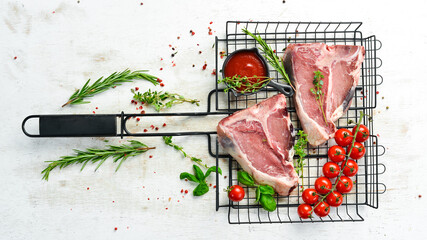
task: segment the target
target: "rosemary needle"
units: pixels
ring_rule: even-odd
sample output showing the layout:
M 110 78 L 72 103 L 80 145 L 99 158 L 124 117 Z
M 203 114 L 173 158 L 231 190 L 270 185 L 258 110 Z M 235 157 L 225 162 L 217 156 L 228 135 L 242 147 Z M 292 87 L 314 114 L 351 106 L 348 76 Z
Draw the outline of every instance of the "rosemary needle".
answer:
M 83 164 L 81 168 L 82 171 L 85 167 L 88 162 L 95 163 L 99 162 L 95 170 L 96 171 L 109 157 L 113 157 L 113 162 L 117 162 L 120 161 L 116 169 L 116 171 L 120 168 L 121 164 L 129 157 L 136 156 L 151 149 L 155 149 L 155 147 L 150 147 L 138 141 L 130 140 L 130 145 L 126 145 L 116 146 L 109 145 L 107 149 L 99 149 L 89 148 L 84 151 L 74 149 L 76 155 L 72 156 L 62 156 L 59 160 L 49 161 L 45 161 L 50 164 L 40 173 L 44 174 L 42 178 L 48 182 L 49 175 L 51 171 L 57 167 L 61 169 L 70 165 L 75 164 Z
M 148 81 L 155 85 L 159 84 L 157 81 L 157 77 L 147 74 L 147 70 L 143 70 L 131 71 L 127 69 L 121 72 L 115 72 L 109 76 L 105 78 L 101 77 L 97 80 L 91 85 L 89 85 L 91 79 L 88 80 L 81 89 L 76 90 L 66 103 L 61 106 L 63 107 L 70 104 L 82 104 L 89 103 L 89 101 L 84 101 L 84 98 L 94 96 L 94 95 L 105 91 L 116 86 L 120 85 L 125 82 L 130 82 L 134 79 L 143 79 Z
M 292 84 L 288 75 L 285 70 L 282 60 L 278 58 L 276 54 L 268 44 L 263 40 L 259 34 L 255 35 L 249 31 L 245 28 L 242 31 L 256 40 L 261 46 L 260 50 L 263 52 L 265 57 L 270 64 L 282 75 L 284 79 L 294 90 L 295 92 L 295 88 Z

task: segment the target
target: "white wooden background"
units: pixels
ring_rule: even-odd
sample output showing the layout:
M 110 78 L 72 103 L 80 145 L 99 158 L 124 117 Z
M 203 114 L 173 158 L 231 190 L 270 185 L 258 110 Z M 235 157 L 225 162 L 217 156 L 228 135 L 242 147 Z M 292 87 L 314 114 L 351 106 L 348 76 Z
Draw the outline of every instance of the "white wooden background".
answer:
M 426 199 L 426 162 L 425 153 L 427 85 L 426 73 L 427 67 L 426 1 L 391 1 L 287 0 L 285 4 L 278 0 L 198 1 L 162 1 L 158 0 L 128 1 L 95 0 L 51 1 L 18 1 L 2 0 L 0 6 L 0 110 L 2 114 L 0 140 L 0 239 L 207 239 L 211 238 L 230 239 L 236 236 L 254 239 L 328 239 L 337 235 L 350 239 L 425 239 Z M 214 207 L 215 199 L 213 190 L 201 198 L 194 198 L 189 194 L 182 198 L 181 189 L 193 189 L 189 183 L 178 180 L 178 173 L 191 169 L 191 163 L 170 148 L 164 147 L 159 138 L 147 138 L 139 140 L 158 148 L 147 154 L 128 160 L 116 174 L 115 165 L 108 160 L 95 174 L 91 165 L 82 172 L 75 166 L 53 171 L 49 182 L 42 181 L 40 172 L 46 165 L 44 160 L 54 160 L 62 155 L 71 154 L 73 148 L 100 147 L 106 144 L 98 139 L 33 139 L 25 137 L 21 131 L 20 124 L 24 117 L 31 114 L 66 113 L 102 113 L 137 112 L 129 103 L 131 96 L 129 89 L 136 86 L 143 88 L 150 87 L 147 83 L 130 83 L 94 97 L 89 105 L 60 108 L 74 90 L 89 78 L 95 78 L 125 68 L 150 70 L 166 81 L 165 89 L 203 100 L 200 108 L 189 105 L 177 106 L 174 111 L 203 111 L 206 105 L 206 95 L 214 85 L 212 72 L 214 60 L 213 44 L 215 35 L 224 37 L 226 20 L 283 21 L 363 21 L 362 30 L 365 36 L 375 34 L 384 44 L 378 53 L 384 63 L 379 72 L 384 78 L 384 82 L 379 88 L 379 99 L 375 117 L 375 128 L 388 152 L 379 160 L 387 165 L 387 172 L 379 178 L 389 188 L 380 198 L 379 209 L 362 208 L 361 215 L 367 220 L 356 223 L 247 225 L 228 225 L 226 209 L 216 212 Z M 188 151 L 212 164 L 214 160 L 207 155 L 205 137 L 183 137 L 175 140 Z M 217 120 L 204 119 L 203 124 L 193 120 L 186 123 L 184 129 L 214 129 Z M 172 59 L 169 44 L 177 47 L 178 55 Z M 119 139 L 111 138 L 110 144 L 120 144 Z M 209 65 L 205 71 L 200 70 L 205 61 Z M 214 30 L 213 36 L 208 35 L 208 26 Z M 169 125 L 174 125 L 173 119 L 165 119 Z M 190 37 L 190 29 L 197 33 Z M 177 64 L 172 68 L 172 60 Z

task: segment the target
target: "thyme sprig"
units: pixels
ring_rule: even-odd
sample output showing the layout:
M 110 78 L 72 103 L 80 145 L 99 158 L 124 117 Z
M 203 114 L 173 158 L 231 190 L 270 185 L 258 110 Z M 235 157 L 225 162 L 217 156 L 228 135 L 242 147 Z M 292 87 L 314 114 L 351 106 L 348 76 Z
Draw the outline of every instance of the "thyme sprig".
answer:
M 76 90 L 66 103 L 61 106 L 63 107 L 70 104 L 83 104 L 90 103 L 90 101 L 84 101 L 84 98 L 92 97 L 96 94 L 103 92 L 109 89 L 109 88 L 113 88 L 125 82 L 131 82 L 135 79 L 142 79 L 146 80 L 150 82 L 154 85 L 158 85 L 157 77 L 147 74 L 147 70 L 142 70 L 132 71 L 128 69 L 121 72 L 115 72 L 106 78 L 101 77 L 93 83 L 94 84 L 89 85 L 91 79 L 87 80 L 87 81 L 81 89 Z
M 197 187 L 193 191 L 193 196 L 199 196 L 203 195 L 209 191 L 209 188 L 206 182 L 206 178 L 213 172 L 218 171 L 219 174 L 223 174 L 221 168 L 214 166 L 209 167 L 205 164 L 203 164 L 201 159 L 188 155 L 183 149 L 183 147 L 177 145 L 172 142 L 172 136 L 163 136 L 163 139 L 166 145 L 173 147 L 176 150 L 182 153 L 184 157 L 189 158 L 194 162 L 203 167 L 207 169 L 205 174 L 197 165 L 193 165 L 194 175 L 187 172 L 183 172 L 179 175 L 181 180 L 186 179 L 193 182 L 198 183 Z
M 242 31 L 256 40 L 261 46 L 260 50 L 264 53 L 264 56 L 274 69 L 275 69 L 281 74 L 285 81 L 287 83 L 292 87 L 295 92 L 295 88 L 291 82 L 291 81 L 288 75 L 285 70 L 283 60 L 279 58 L 271 47 L 262 39 L 260 35 L 256 35 L 252 33 L 245 28 Z
M 183 155 L 184 157 L 188 158 L 192 161 L 203 167 L 208 168 L 209 168 L 207 165 L 202 163 L 202 159 L 197 158 L 189 155 L 183 150 L 183 147 L 177 145 L 172 142 L 172 136 L 163 136 L 163 139 L 166 145 L 173 147 L 175 150 L 180 151 Z
M 324 76 L 321 71 L 315 71 L 314 74 L 313 82 L 314 88 L 310 88 L 311 93 L 315 95 L 315 98 L 318 105 L 320 111 L 321 111 L 326 125 L 328 124 L 324 110 L 323 102 L 323 98 L 324 94 L 322 90 L 323 84 L 324 84 L 322 79 L 324 79 Z
M 227 84 L 225 85 L 228 87 L 224 89 L 224 92 L 227 92 L 232 89 L 233 90 L 240 93 L 253 93 L 264 87 L 270 82 L 272 78 L 267 77 L 263 76 L 257 76 L 255 75 L 251 77 L 236 75 L 235 75 L 231 77 L 228 77 L 218 80 L 218 84 L 223 83 Z M 256 80 L 256 82 L 252 82 L 251 80 Z
M 360 115 L 359 119 L 357 123 L 355 132 L 353 135 L 351 146 L 347 154 L 346 155 L 345 162 L 344 166 L 347 166 L 347 163 L 350 158 L 350 154 L 352 151 L 354 147 L 354 143 L 356 142 L 356 138 L 357 134 L 359 131 L 360 126 L 363 119 L 364 115 L 362 111 L 360 111 Z M 337 177 L 337 180 L 332 187 L 332 189 L 325 195 L 320 195 L 321 197 L 317 204 L 313 207 L 309 215 L 312 216 L 312 214 L 315 208 L 324 201 L 329 194 L 336 190 L 337 185 L 340 180 L 340 178 L 343 174 L 343 170 L 345 169 L 344 167 L 340 169 L 339 174 Z
M 307 134 L 304 133 L 304 131 L 300 130 L 298 132 L 298 137 L 299 137 L 294 147 L 295 154 L 298 155 L 298 159 L 296 161 L 295 165 L 295 169 L 297 173 L 302 180 L 301 182 L 302 184 L 302 190 L 304 190 L 303 173 L 304 168 L 305 164 L 304 159 L 307 154 L 305 150 L 306 147 L 308 142 L 307 138 Z
M 57 167 L 61 169 L 74 164 L 83 164 L 80 170 L 82 171 L 89 162 L 98 164 L 94 171 L 96 171 L 108 158 L 113 157 L 113 162 L 117 162 L 120 161 L 115 171 L 118 171 L 123 162 L 127 160 L 127 158 L 131 157 L 136 156 L 147 151 L 151 149 L 155 149 L 155 147 L 150 147 L 138 141 L 133 140 L 129 140 L 130 145 L 126 145 L 116 146 L 108 145 L 109 148 L 105 149 L 101 149 L 89 148 L 84 151 L 74 149 L 76 155 L 70 156 L 62 156 L 59 160 L 49 161 L 45 161 L 50 164 L 40 173 L 44 174 L 42 178 L 48 182 L 49 175 L 51 171 Z
M 155 108 L 155 110 L 159 112 L 162 109 L 166 107 L 166 108 L 170 108 L 174 105 L 179 104 L 186 102 L 190 103 L 195 104 L 198 106 L 200 101 L 196 99 L 188 99 L 183 96 L 176 93 L 172 93 L 160 91 L 151 91 L 151 89 L 143 93 L 137 92 L 136 92 L 132 89 L 132 93 L 134 94 L 133 98 L 138 101 L 151 105 Z M 165 101 L 168 100 L 170 101 Z

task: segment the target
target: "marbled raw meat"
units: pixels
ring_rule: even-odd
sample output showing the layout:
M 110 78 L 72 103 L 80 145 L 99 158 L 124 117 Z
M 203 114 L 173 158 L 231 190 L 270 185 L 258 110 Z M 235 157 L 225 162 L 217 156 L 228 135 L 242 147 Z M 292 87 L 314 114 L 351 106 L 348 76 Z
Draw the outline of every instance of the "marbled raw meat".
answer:
M 256 181 L 261 184 L 267 184 L 273 187 L 278 194 L 286 196 L 298 185 L 298 176 L 294 168 L 292 160 L 293 160 L 294 130 L 286 106 L 286 98 L 283 94 L 278 94 L 251 107 L 237 112 L 221 120 L 217 127 L 218 138 L 221 145 L 234 159 L 236 159 L 244 170 L 253 176 Z
M 307 139 L 311 145 L 316 146 L 321 144 L 333 137 L 337 129 L 334 122 L 338 120 L 347 111 L 351 104 L 355 89 L 358 84 L 361 71 L 361 67 L 365 54 L 365 50 L 363 46 L 340 45 L 329 46 L 323 43 L 310 43 L 306 44 L 290 44 L 286 49 L 284 55 L 284 63 L 286 71 L 289 75 L 296 89 L 294 96 L 296 111 L 303 129 L 308 136 Z M 324 107 L 327 123 L 326 123 L 315 99 L 314 94 L 310 92 L 310 88 L 314 88 L 313 81 L 315 71 L 321 71 L 324 76 L 323 80 L 324 84 L 322 90 L 324 94 L 323 99 Z

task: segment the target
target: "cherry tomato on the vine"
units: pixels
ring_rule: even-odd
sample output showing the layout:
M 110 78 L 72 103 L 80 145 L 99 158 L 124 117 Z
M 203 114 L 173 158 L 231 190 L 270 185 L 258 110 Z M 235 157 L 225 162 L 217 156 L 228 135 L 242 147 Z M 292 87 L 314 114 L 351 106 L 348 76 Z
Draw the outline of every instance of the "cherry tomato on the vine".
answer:
M 341 166 L 341 169 L 343 169 L 343 174 L 348 177 L 350 177 L 355 176 L 358 171 L 358 166 L 356 162 L 354 160 L 348 159 L 347 162 L 347 164 L 345 164 L 346 162 L 344 161 Z
M 363 144 L 359 143 L 360 142 L 356 142 L 355 141 L 354 146 L 350 154 L 350 157 L 353 159 L 359 159 L 363 157 L 366 151 L 366 150 Z M 347 152 L 348 154 L 350 151 L 351 145 L 350 147 L 349 145 Z
M 332 188 L 332 184 L 330 180 L 328 178 L 324 177 L 320 177 L 316 179 L 315 184 L 315 189 L 318 193 L 323 195 L 328 193 L 331 189 Z
M 314 210 L 315 214 L 319 216 L 320 217 L 324 217 L 328 215 L 330 211 L 330 207 L 329 204 L 328 204 L 324 202 L 320 202 L 319 205 L 316 206 Z
M 343 197 L 339 192 L 335 191 L 331 192 L 326 198 L 326 201 L 330 206 L 337 207 L 341 205 L 343 201 Z
M 344 160 L 345 160 L 345 150 L 341 147 L 337 145 L 330 147 L 328 151 L 328 156 L 331 161 L 336 162 L 340 162 Z
M 316 191 L 317 190 L 310 188 L 308 188 L 303 191 L 302 196 L 303 201 L 308 204 L 314 204 L 318 201 L 319 197 L 319 196 Z
M 341 176 L 338 180 L 337 178 L 336 187 L 337 191 L 343 194 L 348 193 L 350 192 L 353 186 L 353 182 L 352 181 L 349 177 L 343 176 Z
M 245 192 L 243 188 L 241 186 L 237 185 L 234 185 L 230 187 L 229 191 L 228 196 L 231 201 L 237 202 L 241 201 L 244 197 L 245 196 Z
M 306 204 L 302 204 L 300 206 L 299 204 L 297 211 L 298 211 L 298 215 L 301 217 L 299 218 L 306 219 L 311 217 L 312 207 L 310 205 Z
M 369 132 L 368 128 L 364 125 L 361 124 L 359 128 L 359 130 L 356 136 L 356 141 L 361 143 L 366 141 L 369 137 Z M 357 125 L 355 125 L 352 131 L 353 135 L 354 135 L 356 131 Z
M 337 144 L 340 146 L 344 147 L 350 145 L 353 139 L 353 136 L 351 131 L 347 129 L 343 128 L 340 129 L 339 128 L 335 134 L 334 138 Z
M 338 176 L 340 171 L 339 165 L 333 162 L 328 162 L 326 163 L 325 163 L 322 169 L 324 176 L 328 178 L 334 178 Z

